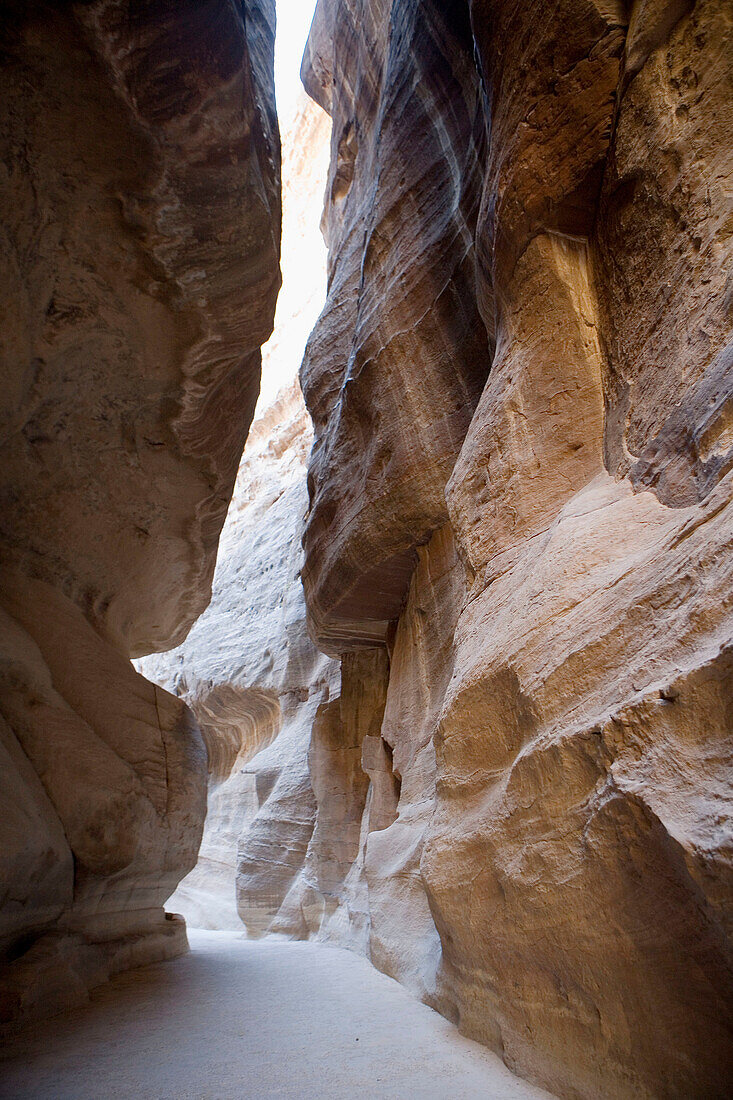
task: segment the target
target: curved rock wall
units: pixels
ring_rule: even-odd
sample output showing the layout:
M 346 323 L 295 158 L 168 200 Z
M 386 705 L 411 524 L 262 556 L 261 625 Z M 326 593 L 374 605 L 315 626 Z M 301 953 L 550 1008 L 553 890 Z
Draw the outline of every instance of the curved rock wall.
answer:
M 343 727 L 340 746 L 362 745 L 361 770 L 353 769 L 353 805 L 363 802 L 362 844 L 349 876 L 360 885 L 352 928 L 376 962 L 502 1054 L 512 1068 L 567 1097 L 723 1097 L 733 1050 L 731 739 L 733 389 L 730 294 L 731 14 L 720 0 L 626 5 L 589 0 L 542 3 L 320 0 L 304 63 L 305 86 L 334 118 L 325 221 L 329 250 L 329 293 L 302 365 L 303 389 L 315 424 L 303 575 L 311 634 L 328 653 L 341 654 L 363 697 L 382 693 L 385 673 L 373 656 L 384 645 L 388 669 L 382 728 L 361 740 L 354 724 Z
M 2 362 L 4 382 L 0 442 L 1 694 L 3 812 L 0 833 L 0 949 L 5 967 L 0 994 L 3 1023 L 77 999 L 114 969 L 183 949 L 184 926 L 164 919 L 163 902 L 196 859 L 205 808 L 205 752 L 195 721 L 183 703 L 135 673 L 128 658 L 179 642 L 209 600 L 217 543 L 258 392 L 260 346 L 269 334 L 279 282 L 279 150 L 272 75 L 274 4 L 269 0 L 131 4 L 125 0 L 95 0 L 89 4 L 3 3 L 0 81 Z
M 490 357 L 474 291 L 474 238 L 480 198 L 483 137 L 479 81 L 473 64 L 468 12 L 460 5 L 351 3 L 318 3 L 302 72 L 307 89 L 333 117 L 332 153 L 323 225 L 330 255 L 327 303 L 307 347 L 300 379 L 316 433 L 309 469 L 310 511 L 304 538 L 306 557 L 303 579 L 313 636 L 326 651 L 340 653 L 349 645 L 384 644 L 389 624 L 398 617 L 417 560 L 415 548 L 447 519 L 444 489 L 484 384 Z
M 6 900 L 10 944 L 75 912 L 86 951 L 133 905 L 125 958 L 135 957 L 135 936 L 191 862 L 202 810 L 202 758 L 183 699 L 190 703 L 209 749 L 210 808 L 200 861 L 172 900 L 197 923 L 327 940 L 355 948 L 502 1055 L 516 1071 L 567 1097 L 725 1097 L 733 1065 L 731 739 L 733 395 L 730 274 L 731 15 L 723 1 L 319 0 L 302 68 L 305 86 L 333 120 L 323 226 L 329 250 L 326 304 L 306 348 L 301 381 L 314 429 L 305 500 L 304 461 L 311 437 L 297 391 L 283 393 L 255 427 L 240 473 L 210 608 L 178 649 L 143 666 L 170 694 L 131 672 L 126 655 L 177 643 L 204 602 L 220 523 L 255 392 L 247 387 L 276 287 L 272 111 L 261 77 L 268 25 L 256 3 L 239 16 L 210 3 L 192 55 L 196 81 L 156 67 L 172 21 L 122 22 L 112 0 L 29 22 L 9 21 L 9 56 L 24 74 L 53 50 L 86 51 L 85 82 L 101 82 L 93 110 L 132 119 L 119 160 L 89 139 L 85 126 L 105 129 L 95 113 L 78 128 L 79 163 L 50 189 L 34 148 L 57 149 L 49 136 L 16 145 L 15 208 L 32 211 L 40 193 L 55 225 L 21 220 L 6 256 L 29 309 L 8 332 L 19 371 L 9 429 L 25 439 L 9 453 L 14 484 L 33 485 L 24 463 L 51 463 L 47 497 L 7 490 L 8 653 L 4 704 L 14 833 L 29 847 L 21 869 L 17 839 L 5 849 L 12 874 L 28 882 L 25 915 Z M 84 229 L 64 188 L 73 185 L 118 251 L 83 252 Z M 93 336 L 104 340 L 81 401 L 70 402 L 69 379 Z M 125 480 L 102 508 L 94 476 L 115 459 Z M 29 112 L 17 96 L 8 115 L 13 126 L 44 126 L 52 110 Z M 58 290 L 46 290 L 45 248 L 64 256 Z M 73 453 L 60 444 L 81 416 L 92 425 Z M 229 206 L 232 164 L 247 165 L 247 181 Z M 197 201 L 214 186 L 224 221 L 211 232 L 212 206 Z M 73 963 L 71 936 L 39 947 Z M 105 404 L 107 360 L 120 387 Z M 74 99 L 31 79 L 38 96 Z M 207 36 L 226 32 L 226 48 L 207 50 Z M 137 164 L 146 186 L 128 181 Z

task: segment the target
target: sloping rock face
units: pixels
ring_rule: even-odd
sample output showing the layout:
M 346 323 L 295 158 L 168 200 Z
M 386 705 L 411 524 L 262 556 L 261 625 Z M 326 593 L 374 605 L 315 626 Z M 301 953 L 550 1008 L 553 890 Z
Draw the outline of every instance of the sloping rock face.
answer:
M 3 380 L 0 482 L 2 816 L 0 826 L 0 948 L 4 963 L 0 1018 L 17 1020 L 77 999 L 112 970 L 184 949 L 184 925 L 164 919 L 163 902 L 195 860 L 205 813 L 206 754 L 196 723 L 183 703 L 135 673 L 128 658 L 178 643 L 208 602 L 217 544 L 258 391 L 260 347 L 270 332 L 279 278 L 279 151 L 272 74 L 274 4 L 270 1 L 133 4 L 119 0 L 96 0 L 87 4 L 3 3 L 0 83 L 2 364 Z
M 417 559 L 415 548 L 448 519 L 444 490 L 489 370 L 486 340 L 474 291 L 474 237 L 481 193 L 483 126 L 479 111 L 480 85 L 473 63 L 468 13 L 460 3 L 441 14 L 440 5 L 325 4 L 317 7 L 304 67 L 305 87 L 332 116 L 332 160 L 323 225 L 330 256 L 328 302 L 307 348 L 301 381 L 316 433 L 309 471 L 311 513 L 305 534 L 306 561 L 303 578 L 314 637 L 325 650 L 341 653 L 350 645 L 385 643 L 389 623 L 397 619 Z
M 320 0 L 304 61 L 305 86 L 333 118 L 332 153 L 324 223 L 329 247 L 329 293 L 302 365 L 302 383 L 315 428 L 303 576 L 311 634 L 324 651 L 341 656 L 351 698 L 384 701 L 380 728 L 341 708 L 341 732 L 314 727 L 313 743 L 360 754 L 318 798 L 320 822 L 326 801 L 364 807 L 358 852 L 347 875 L 354 903 L 339 910 L 376 962 L 501 1053 L 512 1068 L 567 1097 L 723 1097 L 731 1074 L 733 843 L 731 824 L 733 593 L 731 258 L 731 11 L 721 0 L 620 4 L 599 2 Z

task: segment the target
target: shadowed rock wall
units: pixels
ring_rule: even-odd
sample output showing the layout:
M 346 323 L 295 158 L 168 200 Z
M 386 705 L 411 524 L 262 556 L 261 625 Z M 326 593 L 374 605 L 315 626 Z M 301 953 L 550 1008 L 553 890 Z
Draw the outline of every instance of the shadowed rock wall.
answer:
M 185 948 L 183 923 L 164 919 L 162 904 L 196 859 L 205 809 L 206 755 L 196 723 L 183 703 L 136 674 L 128 658 L 180 642 L 209 600 L 217 543 L 258 392 L 261 343 L 269 336 L 279 279 L 279 150 L 272 75 L 274 4 L 269 0 L 244 3 L 95 0 L 91 3 L 2 4 L 2 66 L 0 70 L 0 239 L 3 399 L 0 445 L 1 688 L 3 814 L 0 828 L 0 949 L 4 963 L 0 1020 L 17 1019 L 79 999 L 111 971 Z

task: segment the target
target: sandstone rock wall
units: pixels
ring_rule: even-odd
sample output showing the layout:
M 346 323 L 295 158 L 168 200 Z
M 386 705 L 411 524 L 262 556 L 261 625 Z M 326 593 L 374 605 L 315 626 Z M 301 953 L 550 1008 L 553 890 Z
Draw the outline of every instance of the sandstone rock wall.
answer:
M 89 830 L 85 803 L 62 804 L 66 703 L 104 738 L 113 764 L 123 758 L 166 808 L 172 846 L 200 828 L 201 758 L 177 768 L 194 779 L 178 799 L 150 763 L 147 717 L 154 706 L 167 763 L 193 750 L 188 701 L 208 743 L 210 809 L 199 863 L 172 900 L 197 923 L 337 942 L 358 950 L 503 1056 L 513 1069 L 566 1097 L 725 1097 L 733 1065 L 731 738 L 733 396 L 730 265 L 731 13 L 723 1 L 459 0 L 319 0 L 302 70 L 307 89 L 333 120 L 323 226 L 329 249 L 326 305 L 307 345 L 301 381 L 314 429 L 305 496 L 304 463 L 311 436 L 296 389 L 282 394 L 253 430 L 223 541 L 212 605 L 177 651 L 145 660 L 145 673 L 170 691 L 106 670 L 120 655 L 177 641 L 201 605 L 181 577 L 193 566 L 171 535 L 127 556 L 136 577 L 114 597 L 90 574 L 64 571 L 66 524 L 48 561 L 23 542 L 7 561 L 26 576 L 6 606 L 28 634 L 8 645 L 34 673 L 31 691 L 7 709 L 9 758 L 25 778 L 15 820 L 36 847 L 24 870 L 39 928 L 69 904 L 73 845 L 93 872 L 73 889 L 128 897 L 130 874 L 116 869 L 121 835 Z M 153 813 L 123 816 L 132 796 L 123 776 L 105 786 L 91 764 L 98 821 L 121 823 L 125 841 L 155 854 L 135 874 L 135 891 L 155 907 L 175 883 L 192 850 L 164 856 Z M 180 450 L 149 455 L 155 516 L 191 501 L 183 539 L 205 547 L 209 501 L 187 477 L 198 460 L 190 414 L 174 420 Z M 261 330 L 223 299 L 217 341 L 254 355 Z M 113 712 L 143 716 L 139 740 L 104 722 L 95 668 L 124 696 Z M 231 391 L 206 390 L 195 369 L 190 398 L 203 401 L 217 440 L 231 416 Z M 177 316 L 203 309 L 196 267 L 186 270 Z M 86 525 L 94 563 L 111 536 L 96 512 Z M 109 306 L 96 317 L 118 350 L 127 330 Z M 83 9 L 86 34 L 118 10 L 111 4 Z M 163 216 L 196 225 L 196 213 L 161 198 Z M 49 714 L 60 731 L 50 743 L 33 726 Z M 60 637 L 90 657 L 69 665 Z M 272 178 L 264 171 L 252 193 L 267 199 Z M 252 290 L 271 268 L 251 261 Z M 130 592 L 140 594 L 140 622 L 130 610 Z M 169 329 L 150 322 L 162 346 Z M 87 774 L 76 753 L 74 783 Z M 168 575 L 165 550 L 181 569 Z
M 306 529 L 304 583 L 313 636 L 326 651 L 341 652 L 351 644 L 384 644 L 389 624 L 398 617 L 417 558 L 415 548 L 448 519 L 444 489 L 479 398 L 488 368 L 487 335 L 481 323 L 474 289 L 474 239 L 481 192 L 483 134 L 479 80 L 473 64 L 468 13 L 462 5 L 376 4 L 359 2 L 318 4 L 303 71 L 306 88 L 332 116 L 332 155 L 323 225 L 329 250 L 329 287 L 325 309 L 309 341 L 301 375 L 306 402 L 314 421 L 315 440 L 309 468 L 310 516 Z
M 3 391 L 0 454 L 1 687 L 3 813 L 0 817 L 0 1019 L 3 1023 L 80 999 L 112 970 L 185 948 L 184 926 L 164 919 L 163 902 L 196 859 L 205 808 L 205 752 L 196 723 L 183 703 L 135 673 L 128 658 L 180 642 L 209 599 L 217 544 L 258 391 L 260 347 L 269 334 L 279 280 L 279 150 L 272 75 L 274 6 L 271 0 L 131 3 L 126 0 L 95 0 L 89 4 L 2 3 L 0 83 L 0 283 Z
M 334 765 L 334 790 L 318 792 L 318 823 L 331 799 L 363 806 L 360 849 L 347 876 L 352 903 L 338 909 L 376 962 L 502 1054 L 511 1067 L 566 1097 L 723 1097 L 733 1066 L 731 739 L 733 374 L 730 278 L 731 11 L 721 0 L 625 5 L 588 0 L 545 3 L 320 0 L 304 61 L 305 86 L 334 119 L 324 226 L 329 246 L 329 298 L 307 348 L 301 380 L 314 427 L 303 577 L 311 633 L 323 650 L 342 657 L 351 697 L 380 698 L 388 660 L 382 727 L 361 738 L 358 722 L 341 708 L 342 732 L 325 737 L 334 756 L 361 744 L 361 767 Z M 342 880 L 341 852 L 321 855 Z

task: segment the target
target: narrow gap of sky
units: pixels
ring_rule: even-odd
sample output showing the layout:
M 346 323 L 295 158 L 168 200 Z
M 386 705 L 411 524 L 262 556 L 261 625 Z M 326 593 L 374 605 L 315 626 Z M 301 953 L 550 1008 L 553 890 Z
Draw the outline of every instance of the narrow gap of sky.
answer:
M 316 0 L 276 0 L 277 27 L 275 49 L 275 83 L 278 114 L 282 124 L 292 113 L 302 86 L 300 80 L 300 66 L 314 12 Z

